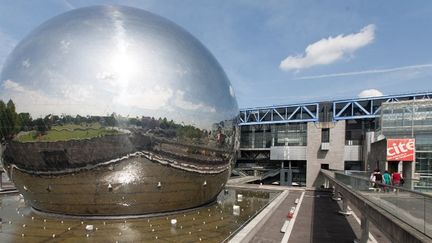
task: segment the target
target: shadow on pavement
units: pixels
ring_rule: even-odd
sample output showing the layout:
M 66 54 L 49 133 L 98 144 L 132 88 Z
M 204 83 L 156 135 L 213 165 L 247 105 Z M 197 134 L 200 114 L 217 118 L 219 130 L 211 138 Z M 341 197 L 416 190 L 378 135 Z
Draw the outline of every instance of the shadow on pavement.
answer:
M 308 192 L 307 194 L 311 195 L 312 203 L 314 205 L 311 205 L 313 210 L 311 214 L 312 222 L 310 231 L 311 237 L 311 242 L 333 242 L 331 243 L 340 242 L 352 242 L 356 237 L 355 233 L 351 227 L 346 217 L 338 213 L 340 208 L 337 202 L 332 200 L 330 192 L 324 191 L 316 191 L 314 192 Z

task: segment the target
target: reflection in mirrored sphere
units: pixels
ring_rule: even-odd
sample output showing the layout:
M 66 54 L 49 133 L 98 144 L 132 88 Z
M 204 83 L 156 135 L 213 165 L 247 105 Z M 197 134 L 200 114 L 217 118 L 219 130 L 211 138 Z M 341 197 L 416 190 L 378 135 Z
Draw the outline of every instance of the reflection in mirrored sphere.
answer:
M 34 208 L 49 212 L 78 215 L 122 215 L 164 212 L 195 207 L 213 201 L 228 180 L 230 164 L 233 160 L 233 147 L 236 143 L 235 120 L 238 113 L 237 103 L 230 83 L 217 61 L 201 43 L 187 32 L 170 21 L 145 11 L 129 7 L 113 6 L 97 6 L 74 10 L 58 16 L 44 23 L 22 40 L 8 58 L 3 68 L 0 83 L 0 98 L 7 103 L 0 106 L 9 115 L 8 123 L 1 130 L 6 142 L 3 158 L 4 168 L 19 190 Z

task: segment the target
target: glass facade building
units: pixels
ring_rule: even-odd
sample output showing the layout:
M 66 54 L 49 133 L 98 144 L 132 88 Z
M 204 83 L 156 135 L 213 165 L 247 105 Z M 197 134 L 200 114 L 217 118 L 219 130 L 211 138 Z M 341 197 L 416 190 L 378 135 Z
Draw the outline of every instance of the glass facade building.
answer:
M 383 163 L 393 170 L 395 166 L 401 166 L 400 170 L 407 175 L 406 179 L 422 180 L 418 184 L 432 185 L 432 92 L 418 93 L 327 101 L 241 109 L 239 114 L 240 142 L 236 166 L 240 170 L 245 171 L 250 175 L 265 178 L 267 174 L 276 175 L 276 170 L 280 170 L 280 185 L 287 176 L 283 176 L 287 169 L 293 182 L 304 186 L 304 176 L 308 187 L 320 186 L 318 178 L 321 169 L 366 171 L 377 167 L 377 163 Z M 386 162 L 386 147 L 380 138 L 416 138 L 416 148 L 415 161 L 408 163 L 396 163 L 397 161 Z
M 415 156 L 415 174 L 419 179 L 421 184 L 432 185 L 432 100 L 416 100 L 408 101 L 393 103 L 384 103 L 381 107 L 381 116 L 379 119 L 378 126 L 376 134 L 377 138 L 381 136 L 388 138 L 414 138 L 416 151 Z
M 432 100 L 422 100 L 420 101 L 410 101 L 395 103 L 386 103 L 382 105 L 382 114 L 377 131 L 377 136 L 383 135 L 387 138 L 416 138 L 416 173 L 432 173 Z

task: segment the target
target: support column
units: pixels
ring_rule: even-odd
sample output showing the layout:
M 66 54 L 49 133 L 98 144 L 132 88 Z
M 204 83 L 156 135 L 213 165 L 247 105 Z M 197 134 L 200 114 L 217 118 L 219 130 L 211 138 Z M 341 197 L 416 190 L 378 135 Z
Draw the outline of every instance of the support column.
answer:
M 348 208 L 348 199 L 346 197 L 342 197 L 342 210 L 339 211 L 340 214 L 347 216 L 352 214 L 352 213 Z
M 288 173 L 287 184 L 290 186 L 292 186 L 292 178 L 293 180 L 292 171 L 292 166 L 291 162 L 292 164 L 291 160 L 287 163 L 289 163 L 288 169 Z
M 255 148 L 255 126 L 252 126 L 252 139 L 251 144 L 252 142 L 251 147 L 251 148 Z
M 334 189 L 334 191 L 332 199 L 335 201 L 340 201 L 341 199 L 339 195 L 338 185 L 337 187 L 335 184 Z
M 329 181 L 325 176 L 324 181 L 324 189 L 326 189 L 330 188 L 330 184 Z
M 275 125 L 271 125 L 271 138 L 272 136 L 271 141 L 271 146 L 275 146 L 275 136 L 276 132 Z

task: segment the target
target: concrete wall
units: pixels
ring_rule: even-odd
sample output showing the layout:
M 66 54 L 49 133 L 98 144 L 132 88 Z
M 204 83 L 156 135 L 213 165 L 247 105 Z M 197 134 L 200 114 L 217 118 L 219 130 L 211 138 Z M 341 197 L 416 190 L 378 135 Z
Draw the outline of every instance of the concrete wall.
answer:
M 347 145 L 345 146 L 344 157 L 344 161 L 361 161 L 362 159 L 362 146 L 360 145 Z
M 364 162 L 364 168 L 361 168 L 365 171 L 370 171 L 374 169 L 369 168 L 370 163 L 369 159 L 371 151 L 371 145 L 374 141 L 375 143 L 375 132 L 371 131 L 365 133 L 365 137 L 363 143 L 362 155 L 362 159 Z
M 342 120 L 337 122 L 321 123 L 317 123 L 309 122 L 307 125 L 307 142 L 306 157 L 307 161 L 306 178 L 306 187 L 318 187 L 322 184 L 317 180 L 319 172 L 321 168 L 321 164 L 329 164 L 329 169 L 342 170 L 344 169 L 345 140 L 345 121 Z M 330 128 L 330 146 L 329 150 L 321 150 L 321 132 L 322 128 Z
M 378 165 L 380 170 L 385 170 L 387 165 L 386 164 L 387 139 L 382 139 L 371 144 L 371 150 L 368 157 L 368 170 L 371 171 L 377 169 L 377 163 Z

